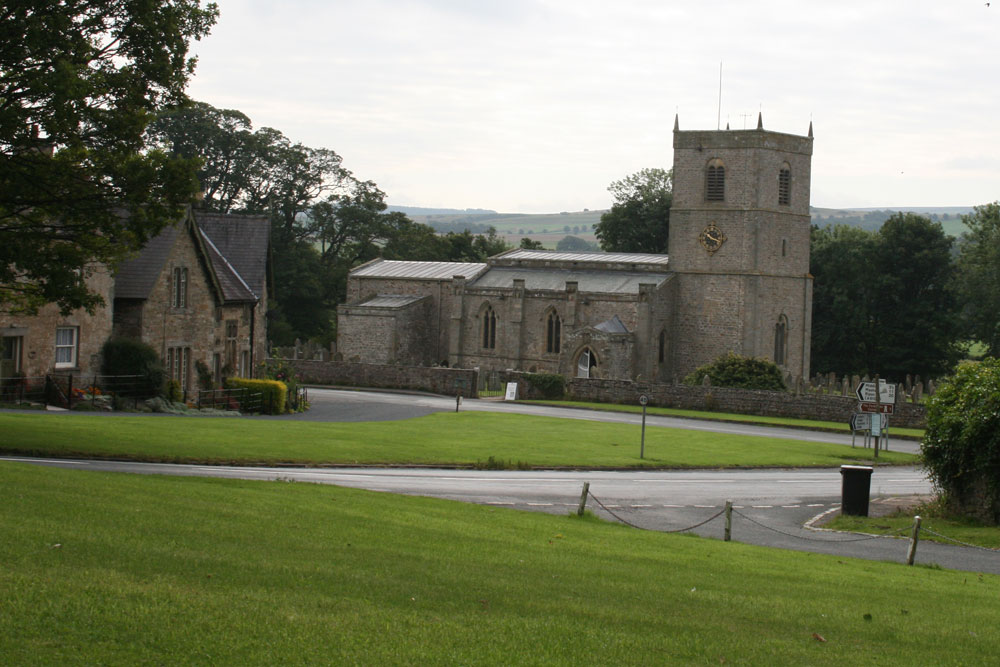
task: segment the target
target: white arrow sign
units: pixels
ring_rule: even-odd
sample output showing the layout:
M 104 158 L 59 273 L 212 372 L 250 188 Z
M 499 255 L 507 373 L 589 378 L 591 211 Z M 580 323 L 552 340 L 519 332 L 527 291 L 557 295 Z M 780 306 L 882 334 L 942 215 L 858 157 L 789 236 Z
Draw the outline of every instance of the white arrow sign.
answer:
M 859 401 L 864 402 L 876 402 L 875 386 L 875 382 L 860 382 L 856 389 L 856 394 Z M 879 380 L 878 402 L 893 404 L 895 403 L 896 385 L 887 383 L 883 380 Z

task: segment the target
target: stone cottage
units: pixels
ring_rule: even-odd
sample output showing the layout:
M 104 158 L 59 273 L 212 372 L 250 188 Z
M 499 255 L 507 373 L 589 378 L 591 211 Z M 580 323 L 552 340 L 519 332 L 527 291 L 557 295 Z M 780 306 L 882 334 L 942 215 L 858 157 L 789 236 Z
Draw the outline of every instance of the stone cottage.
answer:
M 266 216 L 219 215 L 188 209 L 182 220 L 153 237 L 135 257 L 122 264 L 114 276 L 98 265 L 89 277 L 87 283 L 103 297 L 106 304 L 91 315 L 79 310 L 63 316 L 55 305 L 45 306 L 37 315 L 28 317 L 0 313 L 0 334 L 3 352 L 0 373 L 5 378 L 17 373 L 37 378 L 53 371 L 90 375 L 99 373 L 99 350 L 112 334 L 139 339 L 158 349 L 171 378 L 178 380 L 185 389 L 193 387 L 194 363 L 202 359 L 218 379 L 226 372 L 250 377 L 256 364 L 264 359 L 266 348 L 266 312 L 269 289 L 269 222 Z

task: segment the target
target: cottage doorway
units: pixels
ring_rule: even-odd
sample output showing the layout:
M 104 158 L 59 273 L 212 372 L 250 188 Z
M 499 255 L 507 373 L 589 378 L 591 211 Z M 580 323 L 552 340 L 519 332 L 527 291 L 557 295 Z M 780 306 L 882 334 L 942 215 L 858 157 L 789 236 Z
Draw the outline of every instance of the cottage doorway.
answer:
M 3 336 L 0 340 L 0 379 L 10 378 L 21 371 L 21 351 L 23 338 L 20 336 Z

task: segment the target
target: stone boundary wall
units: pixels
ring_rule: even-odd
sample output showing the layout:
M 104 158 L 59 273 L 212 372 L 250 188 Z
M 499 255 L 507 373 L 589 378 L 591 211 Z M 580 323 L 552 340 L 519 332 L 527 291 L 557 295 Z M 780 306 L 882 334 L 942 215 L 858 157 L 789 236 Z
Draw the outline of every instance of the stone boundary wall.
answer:
M 475 396 L 478 372 L 474 369 L 458 369 L 385 365 L 330 361 L 284 359 L 280 362 L 301 377 L 301 382 L 308 384 L 338 385 L 376 388 L 417 390 L 446 395 Z
M 595 402 L 637 404 L 640 394 L 647 394 L 651 406 L 777 417 L 808 419 L 848 423 L 850 417 L 857 409 L 857 400 L 853 397 L 805 394 L 698 386 L 640 383 L 625 380 L 573 379 L 567 382 L 567 397 L 573 400 Z M 890 419 L 890 427 L 913 428 L 924 428 L 927 422 L 924 405 L 898 402 Z M 519 397 L 527 399 L 538 398 L 519 372 L 507 372 L 504 381 L 519 381 Z
M 573 400 L 597 402 L 637 404 L 640 394 L 647 394 L 651 406 L 768 416 L 821 420 L 847 423 L 858 406 L 854 397 L 733 389 L 716 387 L 639 383 L 625 380 L 573 379 L 567 382 L 567 397 Z M 478 370 L 401 366 L 310 360 L 280 360 L 300 376 L 302 383 L 395 389 L 411 389 L 452 396 L 459 394 L 468 397 L 477 397 Z M 925 428 L 926 413 L 923 404 L 898 402 L 890 419 L 890 427 Z M 524 378 L 526 372 L 508 371 L 500 374 L 503 382 L 517 381 L 519 398 L 530 399 L 540 398 Z

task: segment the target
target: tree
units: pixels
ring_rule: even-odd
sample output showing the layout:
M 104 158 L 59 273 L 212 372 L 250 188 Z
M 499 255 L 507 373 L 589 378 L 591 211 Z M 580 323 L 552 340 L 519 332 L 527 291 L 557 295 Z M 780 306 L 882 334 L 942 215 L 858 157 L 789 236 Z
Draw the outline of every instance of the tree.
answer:
M 556 250 L 570 252 L 591 252 L 595 250 L 594 246 L 590 243 L 583 239 L 575 236 L 566 236 L 558 242 L 556 246 Z
M 927 405 L 927 426 L 921 448 L 924 466 L 937 489 L 942 492 L 945 503 L 953 509 L 993 524 L 1000 523 L 1000 360 L 990 358 L 981 362 L 961 364 L 953 377 L 942 383 Z
M 670 208 L 672 201 L 672 172 L 657 168 L 646 168 L 610 184 L 608 191 L 614 196 L 614 202 L 610 210 L 602 215 L 600 221 L 595 227 L 595 233 L 603 250 L 611 252 L 667 253 Z
M 951 250 L 952 242 L 939 224 L 919 215 L 898 213 L 889 217 L 878 231 L 872 232 L 840 225 L 812 231 L 811 262 L 810 270 L 814 277 L 811 366 L 817 372 L 876 374 L 900 380 L 908 374 L 932 376 L 947 372 L 957 360 L 960 333 L 957 315 L 958 304 L 953 285 L 955 268 Z
M 544 249 L 544 244 L 540 241 L 534 240 L 528 237 L 521 237 L 519 247 L 522 249 L 528 249 L 530 250 L 539 249 L 537 250 Z
M 86 278 L 97 262 L 113 267 L 166 225 L 176 220 L 196 192 L 195 162 L 145 148 L 143 133 L 155 112 L 184 103 L 184 89 L 196 63 L 188 54 L 188 43 L 205 35 L 218 17 L 215 4 L 202 5 L 198 0 L 138 3 L 115 0 L 64 0 L 56 4 L 41 0 L 26 0 L 0 8 L 0 307 L 31 313 L 45 303 L 56 302 L 64 313 L 81 306 L 93 311 L 103 300 L 87 289 Z
M 987 345 L 989 355 L 994 356 L 1000 355 L 1000 273 L 1000 201 L 982 206 L 975 207 L 974 212 L 961 218 L 969 231 L 962 236 L 959 246 L 958 273 L 958 286 L 963 307 L 962 319 L 966 335 Z

